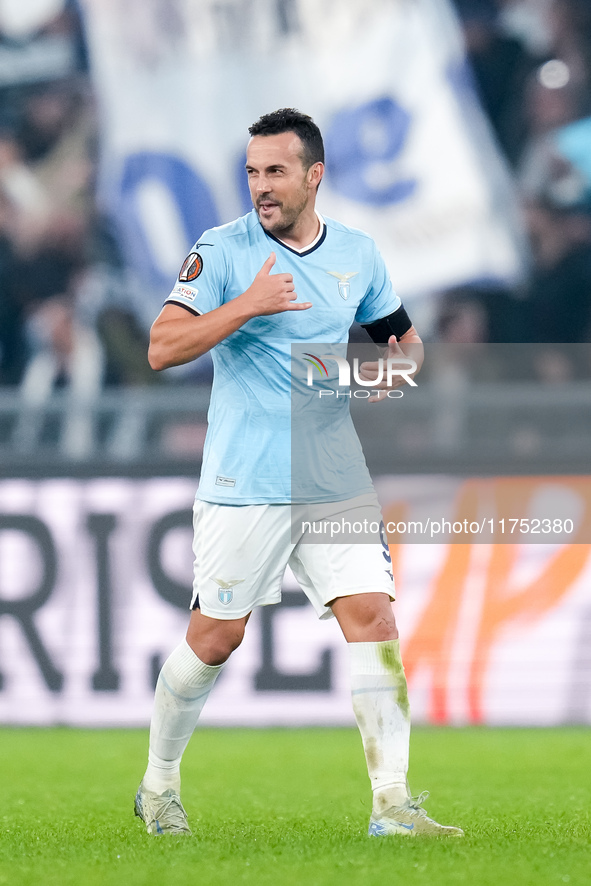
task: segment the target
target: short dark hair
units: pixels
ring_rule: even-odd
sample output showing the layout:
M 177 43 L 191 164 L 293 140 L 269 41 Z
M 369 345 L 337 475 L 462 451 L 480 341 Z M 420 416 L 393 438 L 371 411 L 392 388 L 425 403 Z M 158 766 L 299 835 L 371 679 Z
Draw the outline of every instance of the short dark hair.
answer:
M 283 108 L 261 116 L 248 130 L 251 136 L 266 136 L 280 134 L 286 132 L 293 132 L 298 135 L 303 145 L 302 161 L 307 170 L 315 163 L 320 162 L 324 163 L 324 147 L 321 132 L 310 116 L 302 113 L 293 108 Z

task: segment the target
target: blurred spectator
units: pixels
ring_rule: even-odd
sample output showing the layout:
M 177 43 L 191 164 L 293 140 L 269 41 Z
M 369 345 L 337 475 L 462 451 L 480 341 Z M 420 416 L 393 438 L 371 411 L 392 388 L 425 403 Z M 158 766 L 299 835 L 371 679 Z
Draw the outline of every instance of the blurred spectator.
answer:
M 94 142 L 96 138 L 94 114 L 86 89 L 73 80 L 34 88 L 26 101 L 17 135 L 18 155 L 2 173 L 2 185 L 13 203 L 15 227 L 13 233 L 16 248 L 21 256 L 29 258 L 53 252 L 74 265 L 83 258 L 95 211 L 93 188 L 94 180 Z
M 498 0 L 499 16 L 499 21 L 504 32 L 521 42 L 531 55 L 539 58 L 546 57 L 552 44 L 552 38 L 550 20 L 550 9 L 555 0 Z
M 548 9 L 552 42 L 550 59 L 540 66 L 527 85 L 526 105 L 530 134 L 520 162 L 519 179 L 534 258 L 532 274 L 524 293 L 522 340 L 534 342 L 583 342 L 591 340 L 591 174 L 591 60 L 591 6 L 578 0 L 556 0 Z
M 527 288 L 524 304 L 525 321 L 523 331 L 523 341 L 538 342 L 591 342 L 591 216 L 584 212 L 569 210 L 539 203 L 530 205 L 528 212 L 528 223 L 534 250 L 535 266 Z
M 45 301 L 33 315 L 28 330 L 32 340 L 34 357 L 29 361 L 22 383 L 23 396 L 27 403 L 42 403 L 55 387 L 71 385 L 74 393 L 89 400 L 99 391 L 102 381 L 102 351 L 97 338 L 89 328 L 76 322 L 72 301 L 66 296 L 56 296 Z
M 527 220 L 532 244 L 534 263 L 529 280 L 517 295 L 502 289 L 475 287 L 461 287 L 441 294 L 436 340 L 452 343 L 487 342 L 492 343 L 544 342 L 567 343 L 591 341 L 591 216 L 583 212 L 566 211 L 555 207 L 536 203 L 527 209 Z
M 515 163 L 520 153 L 523 140 L 525 136 L 522 118 L 524 88 L 528 76 L 538 61 L 522 41 L 504 31 L 499 14 L 499 4 L 493 0 L 454 0 L 462 21 L 467 53 L 481 103 L 489 118 L 499 142 L 510 162 Z
M 84 240 L 87 235 L 92 177 L 92 165 L 88 148 L 92 130 L 92 116 L 83 72 L 87 69 L 86 54 L 79 18 L 73 0 L 39 0 L 35 3 L 8 3 L 0 5 L 0 283 L 2 294 L 0 312 L 0 382 L 14 384 L 21 379 L 30 351 L 26 326 L 43 300 L 68 292 L 72 276 L 81 265 Z
M 520 300 L 509 290 L 493 286 L 478 285 L 458 287 L 441 294 L 436 333 L 437 340 L 451 344 L 466 343 L 514 343 L 522 340 L 523 307 Z
M 438 320 L 437 337 L 439 341 L 453 344 L 462 343 L 488 342 L 488 327 L 485 306 L 475 290 L 466 287 L 450 290 L 442 295 Z
M 515 166 L 532 248 L 531 276 L 517 294 L 466 286 L 443 295 L 440 306 L 437 336 L 444 341 L 533 342 L 582 342 L 591 340 L 591 3 L 587 0 L 454 0 L 462 18 L 468 53 L 481 99 L 508 159 Z
M 36 2 L 13 2 L 0 4 L 0 124 L 18 125 L 21 107 L 28 87 L 57 81 L 88 73 L 88 59 L 79 12 L 75 0 L 36 0 Z
M 109 305 L 100 312 L 97 319 L 97 330 L 102 344 L 106 366 L 104 380 L 106 385 L 147 385 L 162 384 L 163 378 L 151 370 L 147 358 L 149 339 L 145 330 L 140 326 L 136 317 L 132 312 L 116 305 Z
M 21 385 L 22 409 L 14 432 L 16 440 L 25 451 L 40 438 L 43 430 L 42 414 L 36 415 L 36 408 L 45 403 L 56 388 L 67 386 L 69 396 L 61 436 L 61 446 L 64 453 L 74 459 L 86 457 L 92 451 L 96 430 L 96 420 L 92 410 L 92 404 L 101 389 L 103 370 L 102 348 L 92 329 L 78 322 L 70 299 L 67 295 L 49 298 L 39 306 L 29 322 L 28 331 L 33 341 L 33 356 L 27 364 Z
M 34 4 L 0 4 L 0 290 L 0 383 L 16 384 L 22 379 L 26 401 L 35 385 L 48 396 L 56 385 L 67 384 L 76 396 L 84 382 L 90 391 L 98 391 L 97 384 L 154 383 L 159 380 L 147 365 L 147 334 L 139 326 L 125 299 L 129 288 L 115 239 L 95 203 L 95 183 L 98 134 L 81 21 L 74 0 L 39 0 Z
M 518 180 L 523 197 L 528 201 L 550 199 L 557 204 L 567 205 L 576 202 L 578 195 L 571 190 L 573 183 L 567 159 L 561 155 L 556 143 L 556 133 L 564 126 L 578 119 L 581 112 L 581 90 L 566 79 L 545 79 L 553 77 L 567 76 L 560 61 L 556 60 L 544 64 L 528 84 L 527 103 L 530 134 L 528 142 L 524 147 L 518 170 Z
M 550 27 L 552 39 L 552 51 L 554 56 L 566 64 L 571 82 L 576 86 L 588 89 L 591 79 L 591 4 L 586 0 L 555 0 L 548 9 Z
M 94 223 L 93 179 L 94 175 L 93 152 L 94 125 L 92 109 L 85 90 L 77 81 L 62 81 L 30 87 L 18 127 L 0 136 L 0 199 L 5 209 L 0 220 L 3 235 L 8 245 L 4 282 L 7 297 L 5 302 L 13 308 L 12 324 L 17 338 L 24 339 L 22 325 L 32 318 L 45 300 L 71 292 L 73 280 L 87 260 L 87 247 Z M 6 365 L 6 380 L 14 380 L 23 363 L 21 358 L 18 366 Z M 11 355 L 4 349 L 4 360 Z

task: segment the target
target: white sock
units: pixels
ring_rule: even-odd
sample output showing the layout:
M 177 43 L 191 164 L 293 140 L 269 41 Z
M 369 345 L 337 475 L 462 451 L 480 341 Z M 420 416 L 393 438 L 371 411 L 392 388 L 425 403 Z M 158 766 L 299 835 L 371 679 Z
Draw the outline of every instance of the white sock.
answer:
M 398 640 L 378 642 L 348 643 L 351 660 L 351 681 L 353 708 L 362 739 L 373 793 L 373 814 L 379 816 L 388 808 L 401 805 L 408 796 L 407 779 L 410 732 L 410 714 L 406 680 L 401 658 Z
M 143 781 L 144 787 L 159 794 L 171 788 L 180 792 L 180 764 L 183 753 L 192 735 L 205 702 L 223 665 L 211 666 L 202 662 L 184 639 L 164 663 L 157 682 L 150 733 L 148 766 Z

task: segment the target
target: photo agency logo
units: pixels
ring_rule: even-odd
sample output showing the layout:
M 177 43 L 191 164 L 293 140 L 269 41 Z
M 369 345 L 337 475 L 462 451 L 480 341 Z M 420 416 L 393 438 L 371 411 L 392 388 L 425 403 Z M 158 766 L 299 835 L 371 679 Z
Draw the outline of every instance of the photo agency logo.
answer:
M 417 370 L 417 364 L 412 358 L 395 355 L 386 358 L 381 357 L 376 361 L 365 361 L 361 363 L 358 357 L 353 358 L 352 364 L 344 357 L 331 354 L 317 356 L 304 351 L 303 358 L 308 364 L 306 382 L 307 387 L 315 387 L 315 382 L 320 383 L 318 398 L 341 397 L 361 399 L 367 399 L 380 393 L 376 385 L 385 383 L 386 387 L 380 390 L 390 399 L 399 399 L 405 394 L 398 385 L 405 384 L 418 387 L 412 376 Z M 326 364 L 327 361 L 334 361 L 338 368 L 338 377 L 330 374 Z M 354 383 L 359 385 L 359 389 L 351 390 L 352 378 Z M 333 387 L 326 384 L 327 380 Z

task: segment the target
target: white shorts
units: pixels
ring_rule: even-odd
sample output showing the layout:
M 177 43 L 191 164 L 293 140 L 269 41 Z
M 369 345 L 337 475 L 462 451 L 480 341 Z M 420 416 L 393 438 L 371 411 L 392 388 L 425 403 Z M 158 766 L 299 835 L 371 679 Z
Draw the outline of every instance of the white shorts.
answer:
M 302 531 L 297 541 L 292 527 L 292 506 L 288 504 L 229 506 L 196 500 L 194 511 L 194 579 L 191 609 L 199 608 L 205 616 L 226 620 L 244 617 L 256 607 L 280 602 L 283 576 L 288 565 L 320 618 L 329 618 L 333 614 L 328 604 L 339 597 L 368 593 L 382 592 L 394 599 L 394 588 L 389 551 L 383 529 L 375 535 L 376 541 L 372 543 L 315 543 L 314 536 Z M 332 505 L 333 514 L 345 515 L 353 521 L 356 515 L 368 514 L 368 495 Z M 375 496 L 370 496 L 370 509 L 379 526 L 381 515 Z M 331 512 L 325 504 L 324 514 Z

